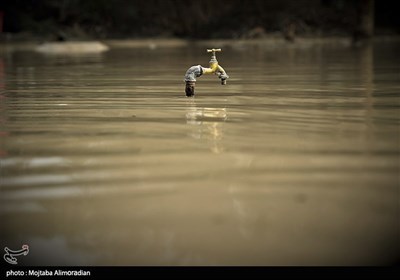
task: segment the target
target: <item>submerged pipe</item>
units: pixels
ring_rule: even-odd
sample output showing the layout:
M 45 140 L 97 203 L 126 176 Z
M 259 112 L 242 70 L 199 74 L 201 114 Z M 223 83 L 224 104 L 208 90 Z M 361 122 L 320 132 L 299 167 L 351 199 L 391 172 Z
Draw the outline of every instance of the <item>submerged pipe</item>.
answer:
M 191 97 L 195 95 L 195 87 L 196 79 L 204 74 L 216 74 L 221 81 L 221 85 L 225 85 L 226 81 L 229 77 L 226 72 L 218 63 L 215 53 L 217 52 L 221 52 L 221 49 L 207 49 L 207 53 L 213 53 L 209 62 L 209 68 L 204 67 L 200 65 L 192 66 L 188 69 L 184 77 L 185 85 L 185 92 L 187 97 Z

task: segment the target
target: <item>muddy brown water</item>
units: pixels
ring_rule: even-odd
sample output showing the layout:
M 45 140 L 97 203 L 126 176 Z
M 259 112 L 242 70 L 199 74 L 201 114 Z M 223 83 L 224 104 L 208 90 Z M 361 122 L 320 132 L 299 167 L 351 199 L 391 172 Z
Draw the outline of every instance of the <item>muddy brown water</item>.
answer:
M 29 255 L 17 257 L 20 264 L 46 265 L 377 265 L 393 263 L 398 257 L 399 223 L 399 104 L 399 43 L 377 43 L 361 48 L 328 45 L 305 48 L 265 48 L 258 46 L 225 47 L 216 57 L 230 76 L 226 86 L 221 86 L 216 76 L 201 76 L 196 82 L 196 98 L 185 98 L 183 76 L 190 66 L 200 64 L 206 67 L 210 58 L 203 47 L 153 48 L 115 48 L 100 54 L 48 55 L 28 51 L 4 52 L 0 57 L 1 184 L 0 188 L 1 248 L 20 249 L 23 244 L 29 245 Z

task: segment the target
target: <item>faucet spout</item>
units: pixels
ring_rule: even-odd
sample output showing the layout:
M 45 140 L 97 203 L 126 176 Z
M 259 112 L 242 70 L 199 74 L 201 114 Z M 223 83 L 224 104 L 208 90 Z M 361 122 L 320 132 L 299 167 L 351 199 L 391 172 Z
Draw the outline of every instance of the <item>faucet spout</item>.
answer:
M 218 76 L 219 79 L 221 79 L 221 85 L 226 85 L 226 81 L 229 77 L 226 72 L 222 67 L 223 66 L 218 65 L 218 68 L 216 72 Z

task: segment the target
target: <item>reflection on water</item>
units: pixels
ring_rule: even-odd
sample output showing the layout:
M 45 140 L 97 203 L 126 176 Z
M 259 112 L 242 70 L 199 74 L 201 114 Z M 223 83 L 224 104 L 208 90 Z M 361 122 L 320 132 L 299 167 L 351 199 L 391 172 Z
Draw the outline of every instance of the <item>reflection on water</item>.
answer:
M 227 118 L 227 112 L 226 108 L 218 108 L 196 107 L 195 99 L 188 99 L 187 106 L 188 109 L 186 115 L 187 123 L 193 126 L 193 130 L 190 135 L 195 139 L 203 139 L 207 140 L 210 144 L 211 151 L 215 153 L 219 153 L 223 152 L 223 148 L 220 143 L 223 136 L 223 124 Z
M 243 45 L 239 48 L 225 48 L 219 59 L 231 76 L 227 86 L 222 86 L 212 77 L 201 77 L 196 84 L 197 98 L 189 99 L 184 96 L 182 77 L 188 66 L 210 59 L 203 48 L 113 49 L 106 53 L 85 55 L 46 55 L 30 52 L 5 53 L 0 57 L 1 193 L 0 213 L 2 221 L 1 247 L 17 248 L 28 243 L 30 254 L 18 260 L 22 264 L 49 265 L 343 265 L 387 264 L 394 262 L 398 254 L 399 125 L 399 60 L 395 53 L 399 43 L 381 43 L 358 49 L 328 46 L 303 49 L 292 47 L 275 49 Z

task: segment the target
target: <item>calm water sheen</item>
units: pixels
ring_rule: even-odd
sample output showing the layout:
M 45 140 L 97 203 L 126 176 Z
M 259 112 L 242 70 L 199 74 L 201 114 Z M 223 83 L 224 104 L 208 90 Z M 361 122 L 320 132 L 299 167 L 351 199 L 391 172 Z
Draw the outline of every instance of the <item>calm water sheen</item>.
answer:
M 17 257 L 20 264 L 49 265 L 376 265 L 394 263 L 399 247 L 399 123 L 400 62 L 398 43 L 380 43 L 363 48 L 324 46 L 309 48 L 290 47 L 277 49 L 254 46 L 226 47 L 216 56 L 231 78 L 224 87 L 215 76 L 202 76 L 197 80 L 195 98 L 185 98 L 183 76 L 190 66 L 200 64 L 206 67 L 210 58 L 204 47 L 113 49 L 103 54 L 50 56 L 32 52 L 3 52 L 0 57 L 1 193 L 1 248 L 20 249 L 23 244 L 29 244 L 29 255 Z

